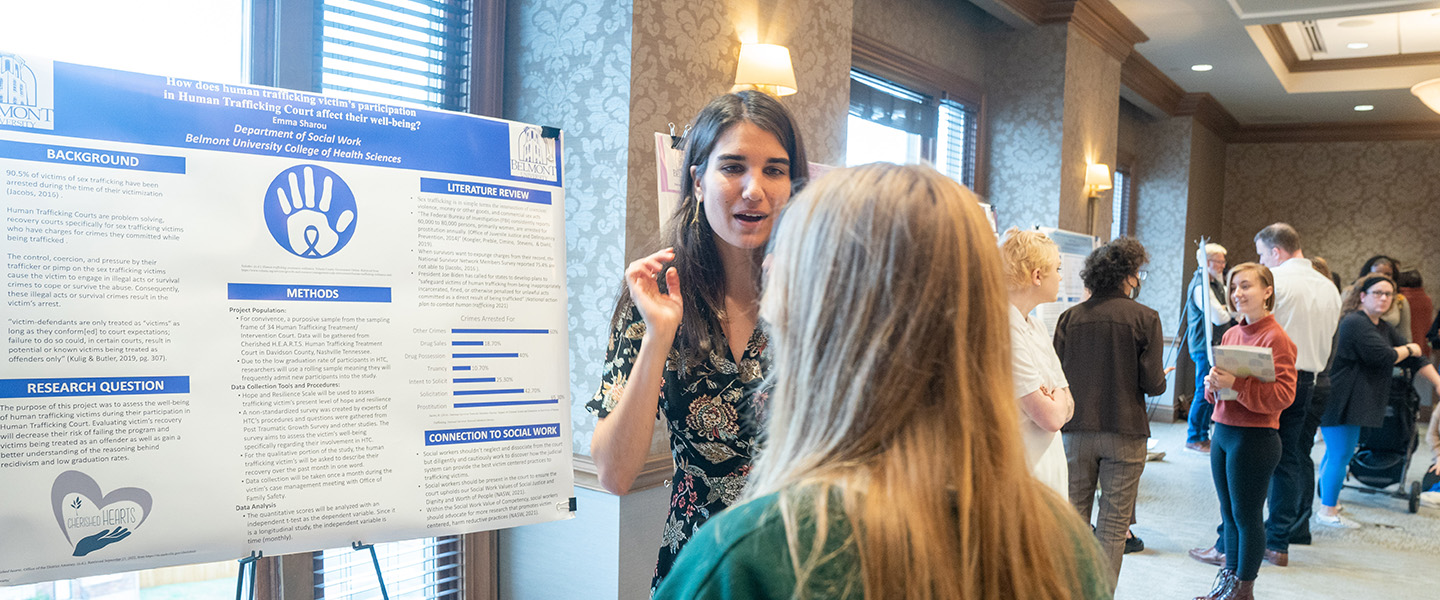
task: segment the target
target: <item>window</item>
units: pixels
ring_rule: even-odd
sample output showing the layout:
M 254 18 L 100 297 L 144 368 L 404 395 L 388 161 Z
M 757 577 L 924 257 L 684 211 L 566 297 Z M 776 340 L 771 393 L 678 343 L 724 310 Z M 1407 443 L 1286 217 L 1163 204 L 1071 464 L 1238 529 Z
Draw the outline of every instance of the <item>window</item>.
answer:
M 980 193 L 981 111 L 982 95 L 973 83 L 939 68 L 918 61 L 879 41 L 857 35 L 853 38 L 850 105 L 848 120 L 846 166 L 878 161 L 901 163 L 929 163 L 938 170 Z
M 460 599 L 461 595 L 461 538 L 456 536 L 377 544 L 374 548 L 384 574 L 387 597 L 396 600 Z M 350 548 L 338 548 L 315 553 L 315 598 L 333 600 L 361 600 L 382 598 L 376 578 L 373 561 L 369 551 Z
M 470 44 L 469 8 L 467 0 L 324 0 L 322 7 L 323 18 L 320 29 L 320 92 L 400 104 L 464 111 L 469 107 L 466 81 Z
M 1132 181 L 1131 175 L 1127 167 L 1117 166 L 1114 175 L 1112 195 L 1112 203 L 1110 237 L 1114 239 L 1123 236 L 1130 236 L 1134 234 L 1134 222 L 1132 195 L 1131 193 Z

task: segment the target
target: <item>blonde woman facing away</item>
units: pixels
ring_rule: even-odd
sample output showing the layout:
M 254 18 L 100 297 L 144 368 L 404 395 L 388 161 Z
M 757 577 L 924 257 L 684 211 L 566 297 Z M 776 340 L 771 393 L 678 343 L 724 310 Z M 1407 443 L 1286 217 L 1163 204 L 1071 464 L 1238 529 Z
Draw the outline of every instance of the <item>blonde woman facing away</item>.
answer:
M 995 241 L 974 195 L 929 167 L 875 164 L 832 173 L 796 197 L 778 228 L 761 314 L 771 325 L 775 369 L 766 442 L 741 503 L 711 520 L 686 547 L 656 598 L 774 599 L 809 598 L 999 599 L 1110 598 L 1098 546 L 1071 508 L 1028 474 L 1011 382 L 1006 296 Z
M 1014 386 L 1021 413 L 1020 424 L 1028 464 L 1035 477 L 1056 491 L 1063 498 L 1068 498 L 1068 472 L 1066 455 L 1058 432 L 1074 413 L 1074 403 L 1061 364 L 1043 324 L 1027 315 L 1039 304 L 1055 301 L 1059 292 L 1061 264 L 1057 244 L 1043 233 L 1010 228 L 1000 246 L 1001 260 L 1008 291 Z

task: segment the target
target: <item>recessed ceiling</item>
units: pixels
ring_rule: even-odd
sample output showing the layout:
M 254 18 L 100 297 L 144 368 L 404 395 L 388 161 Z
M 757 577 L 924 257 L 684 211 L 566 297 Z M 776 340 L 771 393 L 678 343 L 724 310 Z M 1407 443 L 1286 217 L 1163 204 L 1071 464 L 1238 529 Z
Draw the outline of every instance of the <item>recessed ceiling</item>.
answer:
M 1371 15 L 1363 17 L 1345 17 L 1285 22 L 1282 26 L 1299 60 L 1330 60 L 1378 56 L 1440 52 L 1440 9 L 1422 10 Z
M 1246 26 L 1257 23 L 1273 24 L 1290 21 L 1359 18 L 1369 20 L 1371 14 L 1432 8 L 1440 11 L 1440 2 L 1407 2 L 1312 0 L 1110 0 L 1151 39 L 1136 46 L 1137 51 L 1188 92 L 1209 92 L 1242 123 L 1275 123 L 1437 121 L 1440 117 L 1407 91 L 1409 86 L 1425 79 L 1440 77 L 1440 63 L 1407 67 L 1408 70 L 1373 69 L 1290 74 L 1273 66 L 1278 59 L 1269 39 L 1254 26 L 1248 32 Z M 1199 63 L 1214 64 L 1212 72 L 1194 72 L 1190 66 Z M 1373 111 L 1356 112 L 1356 105 L 1374 105 Z

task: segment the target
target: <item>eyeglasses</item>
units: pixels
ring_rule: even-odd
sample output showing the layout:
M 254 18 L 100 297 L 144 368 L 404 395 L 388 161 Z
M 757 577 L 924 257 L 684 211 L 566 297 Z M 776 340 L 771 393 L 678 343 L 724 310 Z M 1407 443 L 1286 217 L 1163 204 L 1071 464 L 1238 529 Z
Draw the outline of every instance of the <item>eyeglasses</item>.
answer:
M 1386 291 L 1367 291 L 1366 294 L 1383 298 L 1389 298 L 1394 296 L 1396 292 Z
M 1143 282 L 1147 279 L 1148 275 L 1148 271 L 1143 269 L 1137 271 L 1137 276 L 1138 280 Z

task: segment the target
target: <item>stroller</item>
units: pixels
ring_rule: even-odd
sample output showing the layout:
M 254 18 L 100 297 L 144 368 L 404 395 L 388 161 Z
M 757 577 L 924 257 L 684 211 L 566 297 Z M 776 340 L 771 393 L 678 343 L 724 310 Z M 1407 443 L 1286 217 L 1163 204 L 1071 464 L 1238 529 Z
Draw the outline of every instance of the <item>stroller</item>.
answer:
M 1407 500 L 1409 513 L 1418 512 L 1421 483 L 1417 480 L 1405 486 L 1405 478 L 1409 468 L 1411 456 L 1418 445 L 1417 425 L 1420 400 L 1411 383 L 1415 374 L 1411 369 L 1398 369 L 1391 381 L 1385 417 L 1380 427 L 1362 429 L 1358 447 L 1349 465 L 1349 476 L 1363 485 L 1352 485 L 1348 483 L 1344 487 L 1371 494 L 1380 493 Z

